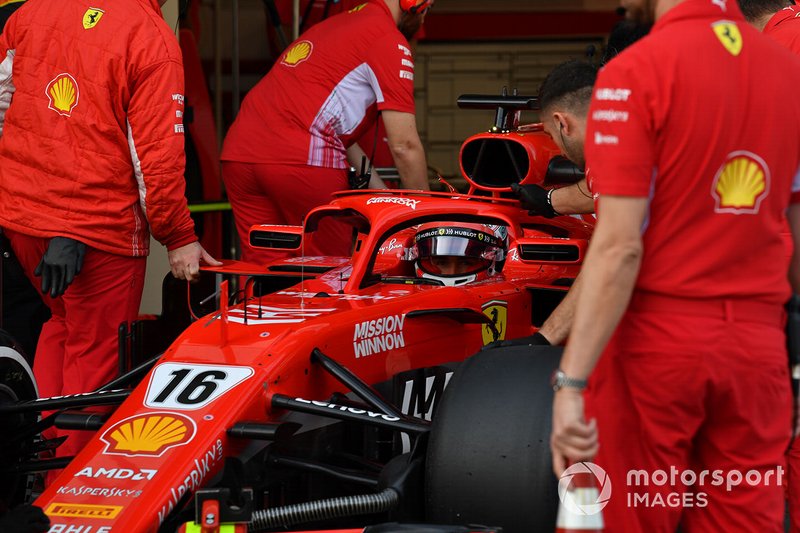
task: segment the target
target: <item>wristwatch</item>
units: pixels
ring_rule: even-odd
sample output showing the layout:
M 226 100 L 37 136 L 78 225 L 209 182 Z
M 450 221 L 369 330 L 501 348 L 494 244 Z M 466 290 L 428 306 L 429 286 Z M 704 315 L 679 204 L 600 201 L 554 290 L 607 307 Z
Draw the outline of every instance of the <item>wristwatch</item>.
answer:
M 585 389 L 587 385 L 587 380 L 568 377 L 561 369 L 556 369 L 551 376 L 551 385 L 554 391 L 558 391 L 564 387 L 578 389 L 579 391 Z

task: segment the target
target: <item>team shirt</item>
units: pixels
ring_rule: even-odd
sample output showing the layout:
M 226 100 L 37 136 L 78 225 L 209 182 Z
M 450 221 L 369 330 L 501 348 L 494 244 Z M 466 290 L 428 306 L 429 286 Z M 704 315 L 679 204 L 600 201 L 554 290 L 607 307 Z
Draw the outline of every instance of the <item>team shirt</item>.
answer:
M 387 110 L 415 113 L 413 93 L 414 65 L 409 44 L 397 28 L 387 5 L 382 1 L 363 4 L 314 26 L 288 47 L 265 78 L 252 89 L 243 102 L 241 111 L 228 133 L 222 153 L 222 160 L 255 163 L 315 166 L 346 169 L 346 150 L 376 118 L 378 111 Z
M 800 202 L 800 142 L 800 102 L 789 97 L 800 84 L 800 60 L 746 23 L 734 0 L 686 0 L 659 19 L 648 36 L 619 55 L 598 74 L 587 124 L 586 157 L 593 174 L 592 190 L 601 196 L 613 195 L 649 198 L 649 209 L 643 230 L 644 256 L 635 289 L 683 297 L 745 297 L 783 304 L 790 294 L 787 277 L 788 261 L 780 235 L 783 215 L 791 201 Z
M 777 12 L 768 22 L 763 29 L 763 33 L 771 37 L 796 54 L 800 56 L 800 6 L 792 5 Z

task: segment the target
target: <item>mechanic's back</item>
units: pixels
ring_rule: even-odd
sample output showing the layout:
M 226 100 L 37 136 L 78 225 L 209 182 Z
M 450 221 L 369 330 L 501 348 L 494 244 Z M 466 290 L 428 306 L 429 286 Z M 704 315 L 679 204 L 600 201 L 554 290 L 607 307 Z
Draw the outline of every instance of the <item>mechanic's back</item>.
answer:
M 782 304 L 789 298 L 786 257 L 780 234 L 794 179 L 794 191 L 800 190 L 800 178 L 796 177 L 800 160 L 800 100 L 790 97 L 800 85 L 800 60 L 744 22 L 733 1 L 724 15 L 710 0 L 689 0 L 670 11 L 638 45 L 624 51 L 599 75 L 590 116 L 602 108 L 624 112 L 626 119 L 610 123 L 590 121 L 586 147 L 593 174 L 601 177 L 598 193 L 653 197 L 643 238 L 645 253 L 635 289 L 671 295 L 750 298 Z M 709 23 L 737 14 L 736 23 L 722 22 L 710 32 Z M 682 268 L 675 269 L 675 261 L 682 261 Z M 659 57 L 658 66 L 650 58 Z
M 373 123 L 378 110 L 389 109 L 413 114 L 415 110 L 413 95 L 413 65 L 409 44 L 397 28 L 386 4 L 380 1 L 367 3 L 348 12 L 337 15 L 311 28 L 286 50 L 267 75 L 251 91 L 242 103 L 242 109 L 226 138 L 222 159 L 226 160 L 295 165 L 307 165 L 332 168 L 347 168 L 345 149 L 363 133 L 364 128 Z

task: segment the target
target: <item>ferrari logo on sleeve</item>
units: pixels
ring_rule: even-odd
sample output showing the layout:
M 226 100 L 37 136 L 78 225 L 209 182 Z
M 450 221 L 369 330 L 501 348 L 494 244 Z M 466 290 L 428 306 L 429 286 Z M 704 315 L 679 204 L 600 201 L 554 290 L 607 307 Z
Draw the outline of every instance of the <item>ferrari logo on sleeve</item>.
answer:
M 712 28 L 717 37 L 724 47 L 734 56 L 738 56 L 742 49 L 743 42 L 742 40 L 742 36 L 736 23 L 731 21 L 718 21 L 712 24 Z
M 96 8 L 89 8 L 85 13 L 82 21 L 84 29 L 88 30 L 94 28 L 98 24 L 104 13 L 104 11 Z
M 731 153 L 716 175 L 713 183 L 711 192 L 716 202 L 715 211 L 719 213 L 746 214 L 754 214 L 758 212 L 761 201 L 766 197 L 769 191 L 770 177 L 768 167 L 762 158 L 750 152 L 739 151 Z
M 483 344 L 486 345 L 497 340 L 504 340 L 506 335 L 507 317 L 507 302 L 494 300 L 482 305 L 483 314 L 487 316 L 492 322 L 492 324 L 482 324 L 482 334 Z
M 77 82 L 70 74 L 61 73 L 49 83 L 45 91 L 49 101 L 49 109 L 53 110 L 61 115 L 69 117 L 72 111 L 78 103 L 79 97 L 79 90 Z
M 285 53 L 281 61 L 281 63 L 287 66 L 294 67 L 308 59 L 311 55 L 313 51 L 313 45 L 310 41 L 304 40 L 296 43 Z
M 349 10 L 348 13 L 354 13 L 360 11 L 366 7 L 367 3 L 363 3 L 363 4 L 358 5 Z

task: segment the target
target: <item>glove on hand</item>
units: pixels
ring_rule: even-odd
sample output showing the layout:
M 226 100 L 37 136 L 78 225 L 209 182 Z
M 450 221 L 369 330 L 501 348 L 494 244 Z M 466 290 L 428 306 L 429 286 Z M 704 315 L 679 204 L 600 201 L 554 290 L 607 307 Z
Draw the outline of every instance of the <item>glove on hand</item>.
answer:
M 529 214 L 548 218 L 552 218 L 560 215 L 554 209 L 550 201 L 548 190 L 534 184 L 520 185 L 516 183 L 511 183 L 511 191 L 520 198 L 522 207 L 529 210 Z
M 50 520 L 44 513 L 41 508 L 27 504 L 16 507 L 0 518 L 0 530 L 4 533 L 44 533 L 48 531 L 50 527 Z
M 48 248 L 35 270 L 34 275 L 42 277 L 41 291 L 45 294 L 49 291 L 51 297 L 58 297 L 64 293 L 82 267 L 86 247 L 84 243 L 65 237 L 55 237 L 50 240 Z
M 535 334 L 527 337 L 509 340 L 495 341 L 486 345 L 480 349 L 481 351 L 501 347 L 526 346 L 551 346 L 551 344 L 544 335 L 537 331 Z

